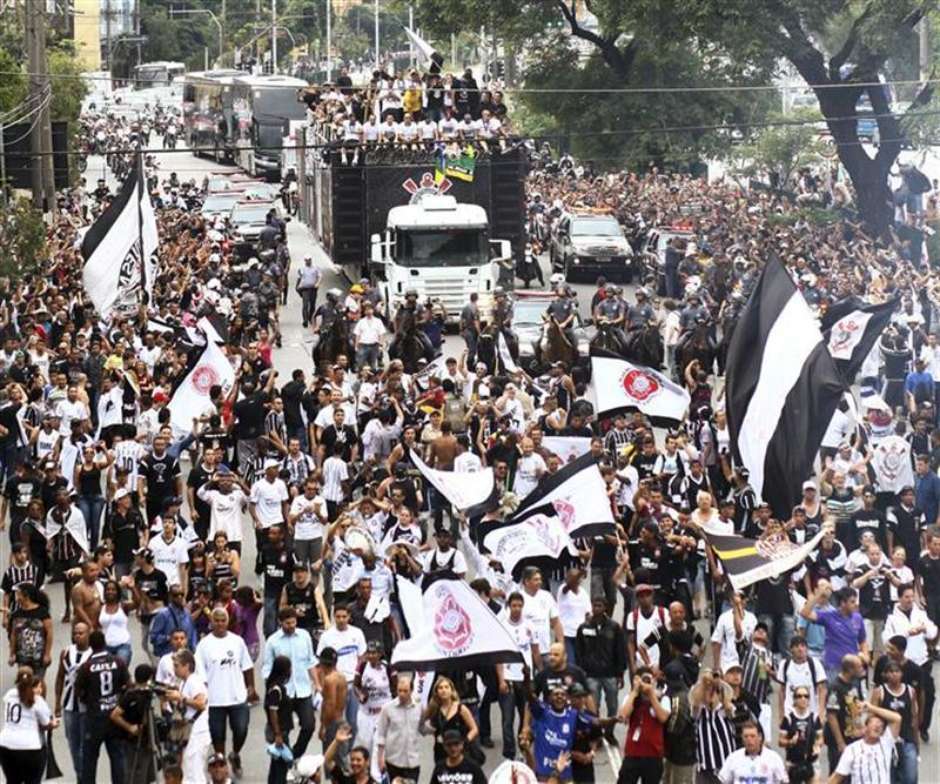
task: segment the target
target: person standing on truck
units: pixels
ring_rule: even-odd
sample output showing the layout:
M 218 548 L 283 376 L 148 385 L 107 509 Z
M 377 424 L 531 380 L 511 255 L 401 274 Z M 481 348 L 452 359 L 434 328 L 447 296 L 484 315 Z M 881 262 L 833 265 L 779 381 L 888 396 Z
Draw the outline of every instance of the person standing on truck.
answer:
M 460 333 L 466 344 L 467 356 L 467 366 L 475 366 L 478 340 L 480 332 L 480 315 L 478 303 L 478 292 L 471 292 L 469 301 L 464 307 L 460 315 Z
M 316 305 L 318 290 L 322 277 L 319 267 L 313 264 L 312 256 L 308 255 L 304 257 L 304 265 L 299 268 L 295 288 L 302 300 L 302 321 L 304 329 L 308 326 L 316 310 Z

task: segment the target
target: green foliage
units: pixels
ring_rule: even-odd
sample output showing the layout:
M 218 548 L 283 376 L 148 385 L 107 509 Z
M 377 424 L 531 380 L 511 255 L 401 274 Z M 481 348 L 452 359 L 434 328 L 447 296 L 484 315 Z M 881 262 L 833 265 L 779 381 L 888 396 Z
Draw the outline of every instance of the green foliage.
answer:
M 81 70 L 72 47 L 64 43 L 47 51 L 52 94 L 51 115 L 52 120 L 64 120 L 72 124 L 76 122 L 80 114 L 82 101 L 87 93 L 87 85 L 79 78 Z
M 25 75 L 16 76 L 7 75 L 0 82 L 0 112 L 7 112 L 22 104 L 26 99 L 28 87 Z M 10 74 L 21 70 L 21 65 L 10 52 L 0 47 L 0 71 Z
M 769 126 L 756 131 L 747 143 L 735 147 L 729 156 L 735 172 L 743 177 L 768 176 L 781 190 L 790 187 L 794 176 L 801 167 L 818 164 L 825 150 L 825 145 L 820 139 L 819 128 L 814 124 L 792 125 L 779 124 Z M 813 110 L 804 110 L 785 117 L 776 114 L 768 116 L 767 121 L 773 123 L 822 121 L 819 113 Z
M 38 271 L 42 262 L 49 258 L 46 243 L 46 228 L 40 212 L 32 207 L 28 199 L 23 198 L 5 205 L 0 205 L 0 245 L 5 250 L 0 256 L 0 276 L 16 280 L 30 276 Z

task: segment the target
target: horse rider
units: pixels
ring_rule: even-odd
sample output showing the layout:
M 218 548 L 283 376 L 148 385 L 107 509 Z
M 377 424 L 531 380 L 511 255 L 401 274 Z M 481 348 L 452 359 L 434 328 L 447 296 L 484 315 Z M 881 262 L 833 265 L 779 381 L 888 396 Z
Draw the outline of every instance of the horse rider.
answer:
M 628 307 L 626 315 L 626 322 L 630 331 L 642 328 L 648 324 L 656 321 L 656 316 L 655 311 L 649 301 L 649 293 L 645 288 L 641 287 L 635 292 L 636 302 L 634 306 Z
M 475 367 L 478 341 L 481 329 L 480 320 L 480 312 L 478 302 L 478 294 L 474 292 L 469 295 L 469 301 L 462 310 L 460 316 L 460 333 L 465 342 L 467 351 L 467 367 Z
M 492 313 L 493 324 L 498 334 L 503 333 L 511 353 L 515 356 L 516 339 L 512 329 L 513 313 L 514 304 L 512 299 L 508 297 L 505 290 L 498 285 L 494 291 L 495 300 Z
M 623 331 L 626 314 L 626 306 L 622 299 L 617 296 L 617 287 L 613 284 L 608 283 L 605 287 L 605 297 L 598 302 L 593 315 L 596 325 L 609 324 L 614 335 L 623 345 L 627 339 Z
M 710 321 L 710 313 L 703 303 L 700 294 L 694 293 L 688 297 L 687 306 L 680 312 L 680 331 L 684 333 L 694 329 L 696 325 L 702 321 L 706 322 Z
M 577 342 L 574 331 L 574 322 L 577 311 L 574 301 L 567 294 L 565 285 L 556 285 L 555 290 L 555 297 L 549 304 L 542 318 L 547 321 L 551 319 L 555 321 L 572 346 L 576 346 Z
M 414 332 L 422 344 L 424 355 L 433 352 L 433 347 L 426 333 L 420 327 L 420 319 L 422 307 L 418 302 L 418 292 L 414 288 L 405 290 L 405 298 L 396 311 L 393 319 L 394 335 L 389 347 L 390 355 L 396 351 L 401 335 L 402 327 L 406 319 L 410 318 L 413 326 Z
M 332 329 L 339 319 L 343 318 L 344 315 L 341 309 L 340 301 L 343 293 L 337 288 L 332 288 L 326 292 L 326 301 L 317 308 L 314 318 L 314 332 L 320 334 L 327 332 Z

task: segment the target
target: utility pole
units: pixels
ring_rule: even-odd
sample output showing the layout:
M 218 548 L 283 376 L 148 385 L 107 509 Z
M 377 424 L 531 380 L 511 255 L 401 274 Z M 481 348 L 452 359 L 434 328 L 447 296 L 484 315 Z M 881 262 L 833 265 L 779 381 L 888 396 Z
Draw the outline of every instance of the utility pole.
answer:
M 326 0 L 326 80 L 331 82 L 332 68 L 332 55 L 331 50 L 332 28 L 332 0 Z
M 277 8 L 276 10 L 277 0 L 271 0 L 271 16 L 272 20 L 271 41 L 272 74 L 277 74 Z
M 111 51 L 112 47 L 111 32 L 111 21 L 112 17 L 111 4 L 111 0 L 106 0 L 105 5 L 105 70 L 111 72 Z
M 925 83 L 930 79 L 931 65 L 930 32 L 930 26 L 929 17 L 926 13 L 919 23 L 918 27 L 919 39 L 919 64 L 920 80 Z
M 409 62 L 411 67 L 414 68 L 415 64 L 415 49 L 413 41 L 409 35 Z M 410 31 L 414 32 L 413 4 L 409 4 L 408 11 L 408 25 Z
M 379 0 L 375 0 L 374 5 L 374 36 L 375 58 L 375 69 L 380 71 L 380 32 L 379 9 Z
M 53 170 L 50 115 L 48 105 L 50 96 L 47 73 L 48 67 L 46 56 L 46 28 L 45 7 L 43 3 L 25 3 L 26 38 L 28 53 L 30 107 L 39 115 L 35 121 L 31 115 L 27 120 L 32 123 L 30 145 L 32 158 L 30 170 L 34 206 L 43 210 L 55 210 L 56 203 Z

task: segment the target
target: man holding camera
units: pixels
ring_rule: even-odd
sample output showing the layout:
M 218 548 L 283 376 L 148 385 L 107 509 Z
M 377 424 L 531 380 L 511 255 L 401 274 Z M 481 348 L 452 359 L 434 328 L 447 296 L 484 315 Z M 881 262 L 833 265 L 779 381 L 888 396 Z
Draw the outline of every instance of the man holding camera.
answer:
M 150 739 L 155 736 L 151 734 L 150 719 L 150 706 L 153 693 L 149 685 L 155 672 L 149 664 L 140 664 L 134 670 L 134 683 L 120 696 L 117 706 L 110 712 L 110 720 L 117 728 L 117 736 L 122 746 L 127 775 L 125 781 L 131 784 L 151 784 L 155 779 L 156 768 L 155 761 L 156 748 L 151 745 Z

